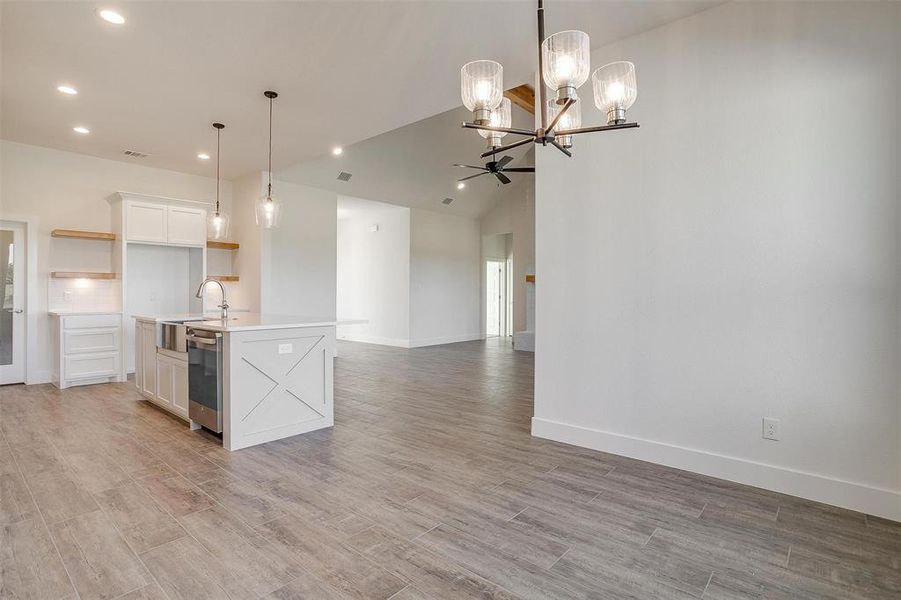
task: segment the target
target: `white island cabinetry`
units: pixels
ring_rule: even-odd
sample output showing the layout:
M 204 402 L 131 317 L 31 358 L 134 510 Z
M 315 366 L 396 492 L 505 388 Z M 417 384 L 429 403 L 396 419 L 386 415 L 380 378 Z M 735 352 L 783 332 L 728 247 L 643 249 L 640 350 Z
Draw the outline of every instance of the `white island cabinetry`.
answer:
M 157 348 L 157 319 L 146 317 L 136 317 L 135 326 L 135 386 L 144 397 L 166 410 L 184 419 L 188 419 L 188 375 L 187 354 Z

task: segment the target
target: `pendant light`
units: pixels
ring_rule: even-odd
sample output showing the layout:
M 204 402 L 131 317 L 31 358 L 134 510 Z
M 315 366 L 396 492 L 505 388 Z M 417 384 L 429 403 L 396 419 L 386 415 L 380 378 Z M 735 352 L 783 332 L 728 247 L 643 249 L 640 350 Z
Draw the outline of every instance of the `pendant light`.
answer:
M 225 127 L 224 124 L 216 122 L 212 124 L 216 130 L 217 136 L 216 167 L 216 198 L 215 211 L 208 213 L 207 226 L 207 236 L 209 240 L 227 240 L 229 224 L 229 216 L 220 210 L 220 138 L 221 130 Z
M 265 91 L 264 95 L 269 101 L 269 132 L 268 179 L 267 193 L 260 198 L 257 204 L 255 213 L 257 226 L 258 225 L 266 229 L 274 228 L 278 226 L 280 214 L 280 202 L 272 194 L 272 106 L 273 100 L 279 95 L 273 91 Z

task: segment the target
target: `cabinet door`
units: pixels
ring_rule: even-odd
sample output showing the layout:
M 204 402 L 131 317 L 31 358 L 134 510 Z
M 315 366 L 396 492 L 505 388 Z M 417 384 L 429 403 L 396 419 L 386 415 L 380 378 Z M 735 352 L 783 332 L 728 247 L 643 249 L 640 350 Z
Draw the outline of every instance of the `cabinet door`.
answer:
M 129 201 L 126 210 L 126 240 L 131 241 L 163 243 L 167 243 L 167 205 L 133 201 Z
M 157 360 L 155 323 L 142 323 L 142 368 L 143 372 L 142 383 L 142 392 L 150 398 L 155 398 L 157 386 L 156 383 L 156 364 Z
M 172 406 L 172 386 L 173 366 L 169 359 L 163 355 L 157 355 L 156 381 L 157 389 L 156 397 L 157 403 L 171 410 Z
M 143 360 L 143 324 L 139 321 L 135 321 L 135 335 L 134 339 L 135 355 L 135 386 L 139 392 L 143 390 L 143 375 L 144 371 Z
M 168 243 L 173 244 L 195 246 L 206 246 L 206 210 L 200 209 L 168 206 Z
M 187 362 L 172 362 L 172 408 L 175 413 L 184 417 L 188 417 L 188 371 Z

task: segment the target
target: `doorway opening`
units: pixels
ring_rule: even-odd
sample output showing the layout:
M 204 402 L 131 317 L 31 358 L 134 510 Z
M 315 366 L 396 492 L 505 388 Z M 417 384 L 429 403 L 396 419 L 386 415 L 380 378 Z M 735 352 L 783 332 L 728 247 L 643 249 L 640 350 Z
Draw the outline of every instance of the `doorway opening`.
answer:
M 25 229 L 23 224 L 3 221 L 0 225 L 0 384 L 21 383 L 25 381 L 25 288 L 26 279 L 25 266 Z

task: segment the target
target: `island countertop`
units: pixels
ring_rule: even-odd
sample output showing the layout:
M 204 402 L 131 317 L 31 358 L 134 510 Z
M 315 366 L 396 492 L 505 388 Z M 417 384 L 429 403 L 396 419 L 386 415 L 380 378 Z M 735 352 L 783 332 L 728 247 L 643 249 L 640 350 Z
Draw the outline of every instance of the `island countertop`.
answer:
M 226 333 L 240 331 L 249 331 L 331 326 L 336 325 L 336 320 L 328 317 L 262 314 L 258 313 L 239 313 L 224 320 L 204 314 L 203 320 L 190 320 L 184 324 L 196 329 Z

